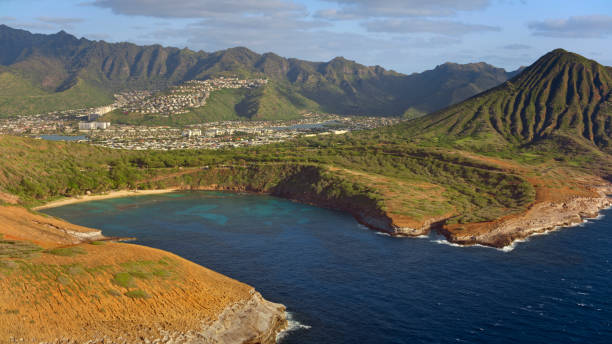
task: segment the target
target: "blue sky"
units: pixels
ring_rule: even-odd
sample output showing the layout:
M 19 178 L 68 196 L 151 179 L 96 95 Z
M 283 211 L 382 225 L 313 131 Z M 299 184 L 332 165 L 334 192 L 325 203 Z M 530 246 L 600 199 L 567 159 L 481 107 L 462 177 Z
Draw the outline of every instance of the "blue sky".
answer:
M 34 32 L 53 33 L 62 29 L 79 37 L 112 42 L 128 41 L 140 44 L 159 44 L 197 50 L 214 51 L 237 46 L 245 46 L 259 53 L 271 51 L 283 56 L 325 62 L 337 55 L 368 65 L 378 65 L 404 73 L 419 72 L 448 61 L 462 63 L 483 61 L 511 70 L 531 63 L 550 50 L 561 48 L 579 53 L 607 65 L 612 65 L 612 0 L 368 0 L 42 0 L 0 0 L 0 23 Z

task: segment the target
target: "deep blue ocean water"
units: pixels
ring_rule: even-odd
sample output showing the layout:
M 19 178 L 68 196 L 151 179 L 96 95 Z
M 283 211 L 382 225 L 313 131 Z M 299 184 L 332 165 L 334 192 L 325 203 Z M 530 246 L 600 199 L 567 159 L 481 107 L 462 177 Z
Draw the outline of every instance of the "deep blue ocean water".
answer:
M 102 229 L 106 235 L 139 237 L 137 243 L 170 251 L 202 265 L 254 286 L 268 300 L 285 304 L 295 320 L 306 326 L 292 331 L 283 339 L 283 343 L 612 343 L 612 216 L 530 239 L 509 252 L 479 247 L 455 247 L 438 243 L 435 237 L 412 239 L 393 238 L 375 233 L 360 225 L 350 215 L 265 196 L 210 192 L 185 192 L 89 202 L 45 210 L 49 214 L 83 225 Z

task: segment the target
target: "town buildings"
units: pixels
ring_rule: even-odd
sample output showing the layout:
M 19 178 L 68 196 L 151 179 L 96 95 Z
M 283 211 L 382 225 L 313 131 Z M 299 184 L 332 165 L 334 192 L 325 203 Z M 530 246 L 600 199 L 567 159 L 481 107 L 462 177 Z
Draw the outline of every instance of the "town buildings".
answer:
M 79 130 L 83 131 L 92 130 L 97 130 L 95 129 L 104 130 L 110 128 L 111 124 L 110 122 L 79 122 L 78 125 Z

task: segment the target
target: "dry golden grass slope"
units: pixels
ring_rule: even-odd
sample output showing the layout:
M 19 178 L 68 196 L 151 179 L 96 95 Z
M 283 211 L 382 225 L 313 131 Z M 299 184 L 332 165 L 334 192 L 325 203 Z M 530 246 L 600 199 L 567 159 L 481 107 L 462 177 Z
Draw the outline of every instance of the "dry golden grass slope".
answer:
M 0 343 L 21 342 L 31 343 L 50 342 L 65 342 L 69 339 L 75 342 L 100 341 L 116 343 L 128 343 L 160 340 L 165 343 L 174 338 L 184 341 L 194 336 L 208 324 L 213 323 L 228 306 L 246 302 L 253 297 L 253 288 L 249 286 L 164 251 L 136 245 L 106 241 L 78 240 L 73 233 L 97 236 L 100 232 L 32 213 L 20 207 L 4 206 L 0 208 Z

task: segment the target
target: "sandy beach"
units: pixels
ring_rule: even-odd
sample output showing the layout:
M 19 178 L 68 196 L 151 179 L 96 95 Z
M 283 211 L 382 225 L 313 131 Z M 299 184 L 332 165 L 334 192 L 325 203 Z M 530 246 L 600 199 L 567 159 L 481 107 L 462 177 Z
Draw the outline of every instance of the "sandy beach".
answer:
M 39 210 L 63 206 L 71 204 L 105 199 L 127 197 L 147 195 L 168 193 L 173 192 L 178 190 L 175 188 L 170 188 L 166 189 L 146 190 L 121 190 L 108 192 L 103 194 L 89 195 L 85 195 L 79 196 L 56 200 L 31 209 L 35 210 Z

